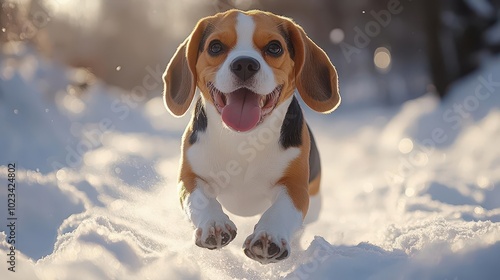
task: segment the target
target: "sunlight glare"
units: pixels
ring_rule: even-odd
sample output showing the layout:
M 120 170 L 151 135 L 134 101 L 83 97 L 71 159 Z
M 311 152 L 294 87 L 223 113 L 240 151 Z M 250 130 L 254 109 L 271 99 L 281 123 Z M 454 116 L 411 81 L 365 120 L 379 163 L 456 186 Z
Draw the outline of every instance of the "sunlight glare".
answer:
M 366 193 L 370 193 L 372 192 L 374 188 L 373 184 L 368 182 L 369 183 L 365 183 L 363 187 L 363 189 L 365 192 Z
M 331 41 L 333 44 L 337 44 L 341 43 L 344 39 L 345 35 L 342 29 L 338 28 L 336 28 L 330 31 L 329 37 Z
M 380 47 L 375 50 L 374 57 L 374 63 L 378 70 L 379 70 L 384 73 L 390 70 L 391 60 L 391 56 L 390 52 L 387 48 L 383 47 Z
M 428 164 L 429 160 L 429 158 L 427 154 L 423 152 L 418 152 L 420 153 L 417 153 L 418 162 L 418 166 L 424 166 Z
M 481 188 L 483 189 L 487 189 L 491 187 L 491 183 L 489 179 L 487 177 L 483 176 L 478 176 L 476 180 L 476 184 Z
M 406 187 L 405 194 L 407 197 L 411 197 L 415 195 L 415 193 L 416 193 L 414 188 L 409 188 L 411 187 L 407 188 Z
M 410 153 L 413 149 L 414 145 L 412 140 L 408 138 L 403 138 L 399 143 L 398 148 L 401 153 L 406 154 Z
M 63 98 L 62 102 L 65 108 L 70 112 L 75 113 L 73 114 L 78 114 L 84 111 L 86 106 L 84 102 L 79 98 L 73 95 L 69 94 L 65 94 Z
M 85 153 L 83 158 L 84 162 L 87 166 L 94 166 L 100 168 L 104 168 L 117 160 L 117 156 L 112 150 L 104 149 L 98 149 L 93 151 Z
M 67 172 L 63 169 L 59 169 L 56 173 L 56 177 L 58 181 L 65 181 L 67 177 Z
M 479 206 L 474 208 L 474 213 L 480 215 L 484 214 L 485 213 L 484 208 L 483 208 Z

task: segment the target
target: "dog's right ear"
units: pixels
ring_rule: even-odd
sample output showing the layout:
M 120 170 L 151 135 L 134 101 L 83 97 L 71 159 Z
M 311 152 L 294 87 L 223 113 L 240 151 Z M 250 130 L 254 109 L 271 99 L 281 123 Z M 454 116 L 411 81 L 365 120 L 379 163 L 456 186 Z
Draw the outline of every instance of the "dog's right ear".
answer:
M 164 101 L 167 108 L 172 115 L 181 117 L 187 111 L 193 99 L 195 93 L 197 77 L 196 70 L 196 64 L 199 52 L 199 44 L 203 34 L 206 25 L 204 20 L 200 20 L 192 32 L 179 47 L 167 66 L 166 70 L 163 76 L 164 84 Z

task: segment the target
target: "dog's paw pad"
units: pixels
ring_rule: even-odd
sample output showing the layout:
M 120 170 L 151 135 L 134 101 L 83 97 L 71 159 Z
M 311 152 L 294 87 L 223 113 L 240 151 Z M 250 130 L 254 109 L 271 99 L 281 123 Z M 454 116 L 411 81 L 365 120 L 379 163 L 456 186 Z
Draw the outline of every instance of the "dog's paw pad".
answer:
M 258 234 L 253 234 L 249 236 L 246 240 L 244 244 L 244 252 L 246 256 L 263 264 L 272 263 L 285 259 L 289 256 L 290 248 L 287 241 L 283 238 L 275 237 L 265 232 L 261 232 Z
M 222 237 L 221 243 L 223 247 L 224 246 L 226 245 L 230 242 L 236 237 L 236 230 L 230 229 L 229 227 L 228 232 L 223 232 L 221 233 Z
M 195 244 L 200 247 L 210 249 L 218 249 L 230 243 L 236 236 L 237 231 L 236 228 L 232 222 L 228 223 L 218 222 L 214 221 L 210 221 L 199 227 L 195 231 Z

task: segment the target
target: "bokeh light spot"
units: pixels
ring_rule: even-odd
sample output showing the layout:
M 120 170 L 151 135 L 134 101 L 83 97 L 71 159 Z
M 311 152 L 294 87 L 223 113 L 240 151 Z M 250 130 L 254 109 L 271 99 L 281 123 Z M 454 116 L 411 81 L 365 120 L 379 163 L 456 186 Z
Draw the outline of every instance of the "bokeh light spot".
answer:
M 390 52 L 387 48 L 383 47 L 380 47 L 375 50 L 374 57 L 374 63 L 378 70 L 383 71 L 381 72 L 386 72 L 390 70 L 391 62 L 391 56 Z
M 336 28 L 330 31 L 329 37 L 332 43 L 334 44 L 338 44 L 342 42 L 344 40 L 345 36 L 345 35 L 342 29 L 338 28 Z
M 398 148 L 401 153 L 406 154 L 410 153 L 413 149 L 414 145 L 412 140 L 408 138 L 403 138 L 399 143 Z

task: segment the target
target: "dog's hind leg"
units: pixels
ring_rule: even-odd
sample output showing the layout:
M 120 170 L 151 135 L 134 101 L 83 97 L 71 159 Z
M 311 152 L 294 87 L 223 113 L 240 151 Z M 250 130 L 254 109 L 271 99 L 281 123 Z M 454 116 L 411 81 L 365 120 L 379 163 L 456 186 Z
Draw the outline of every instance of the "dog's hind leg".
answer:
M 304 220 L 305 224 L 313 222 L 318 219 L 322 201 L 320 193 L 321 171 L 321 167 L 319 153 L 316 145 L 315 140 L 308 125 L 308 130 L 310 138 L 309 168 L 309 181 L 308 192 L 310 197 L 309 208 L 306 216 Z

